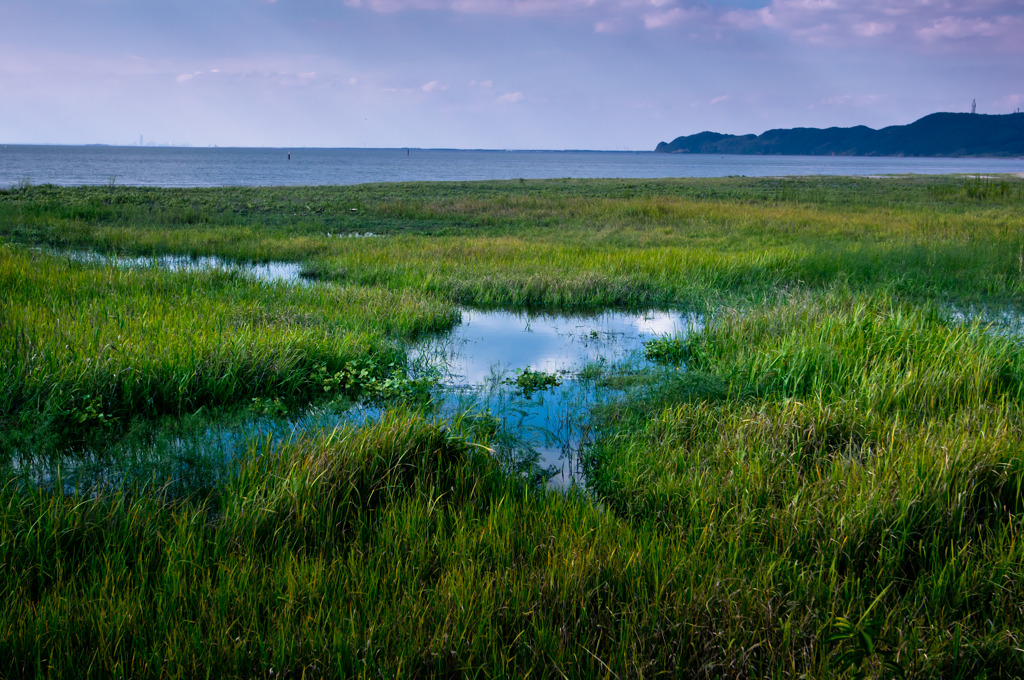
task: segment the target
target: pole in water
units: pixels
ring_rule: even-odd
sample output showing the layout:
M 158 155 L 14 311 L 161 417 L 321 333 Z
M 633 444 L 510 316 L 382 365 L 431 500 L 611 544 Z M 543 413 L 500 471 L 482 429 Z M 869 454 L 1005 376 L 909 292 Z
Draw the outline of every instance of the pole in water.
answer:
M 291 153 L 289 152 L 288 151 L 287 158 L 290 162 L 291 157 Z

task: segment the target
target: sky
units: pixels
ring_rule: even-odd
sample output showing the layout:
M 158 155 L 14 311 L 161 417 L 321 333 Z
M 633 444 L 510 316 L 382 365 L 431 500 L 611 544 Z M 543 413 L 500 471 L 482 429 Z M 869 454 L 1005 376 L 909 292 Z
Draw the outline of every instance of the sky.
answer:
M 936 111 L 968 112 L 976 99 L 979 113 L 1006 114 L 1024 107 L 1024 0 L 470 0 L 0 0 L 0 143 L 85 144 L 159 144 L 223 146 L 651 150 L 659 142 L 706 130 L 738 134 L 801 126 L 901 125 Z

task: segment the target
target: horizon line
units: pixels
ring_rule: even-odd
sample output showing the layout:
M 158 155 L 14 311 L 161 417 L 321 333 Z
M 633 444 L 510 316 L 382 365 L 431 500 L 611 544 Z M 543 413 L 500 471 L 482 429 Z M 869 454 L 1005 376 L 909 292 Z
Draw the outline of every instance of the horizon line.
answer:
M 654 153 L 654 149 L 634 149 L 532 148 L 508 148 L 466 147 L 368 146 L 364 147 L 350 146 L 269 146 L 223 145 L 211 144 L 207 145 L 177 144 L 164 143 L 143 145 L 93 142 L 89 143 L 39 142 L 0 142 L 0 147 L 7 148 L 14 146 L 89 147 L 144 149 L 266 149 L 286 151 L 293 150 L 339 150 L 372 151 L 477 151 L 514 153 L 519 152 L 568 153 Z

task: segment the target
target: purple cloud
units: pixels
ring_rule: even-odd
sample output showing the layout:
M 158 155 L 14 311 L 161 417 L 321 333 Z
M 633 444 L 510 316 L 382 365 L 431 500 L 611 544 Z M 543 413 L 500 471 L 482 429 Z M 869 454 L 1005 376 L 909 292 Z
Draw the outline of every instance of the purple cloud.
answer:
M 948 41 L 978 39 L 975 44 L 976 49 L 1024 51 L 1024 4 L 1010 0 L 983 0 L 967 3 L 956 3 L 940 0 L 773 0 L 770 4 L 754 10 L 732 10 L 722 14 L 723 21 L 739 30 L 769 29 L 777 31 L 795 41 L 821 45 L 849 46 L 889 35 L 897 44 L 915 44 L 921 47 L 931 47 Z

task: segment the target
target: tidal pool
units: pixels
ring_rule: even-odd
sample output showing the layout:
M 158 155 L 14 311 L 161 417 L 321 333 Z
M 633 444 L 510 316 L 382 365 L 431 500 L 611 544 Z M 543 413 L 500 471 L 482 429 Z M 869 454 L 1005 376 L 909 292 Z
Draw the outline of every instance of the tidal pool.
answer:
M 589 444 L 589 410 L 613 393 L 596 379 L 617 365 L 642 362 L 643 343 L 665 334 L 684 335 L 702 327 L 702 316 L 671 311 L 609 312 L 593 315 L 548 315 L 466 309 L 462 314 L 462 322 L 450 333 L 420 344 L 412 353 L 413 364 L 440 377 L 436 398 L 443 414 L 474 410 L 500 421 L 504 439 L 499 439 L 498 455 L 508 462 L 535 463 L 548 477 L 550 485 L 559 488 L 586 487 L 580 468 L 581 451 Z M 561 384 L 530 392 L 515 382 L 527 370 L 552 376 Z
M 449 333 L 425 342 L 413 350 L 412 359 L 431 360 L 442 373 L 442 384 L 453 387 L 480 386 L 494 376 L 528 366 L 537 371 L 574 374 L 591 362 L 619 362 L 641 349 L 646 341 L 665 334 L 687 332 L 699 327 L 702 321 L 699 316 L 666 311 L 628 312 L 607 312 L 595 315 L 569 315 L 527 314 L 502 311 L 483 311 L 468 309 L 462 311 L 462 322 Z

